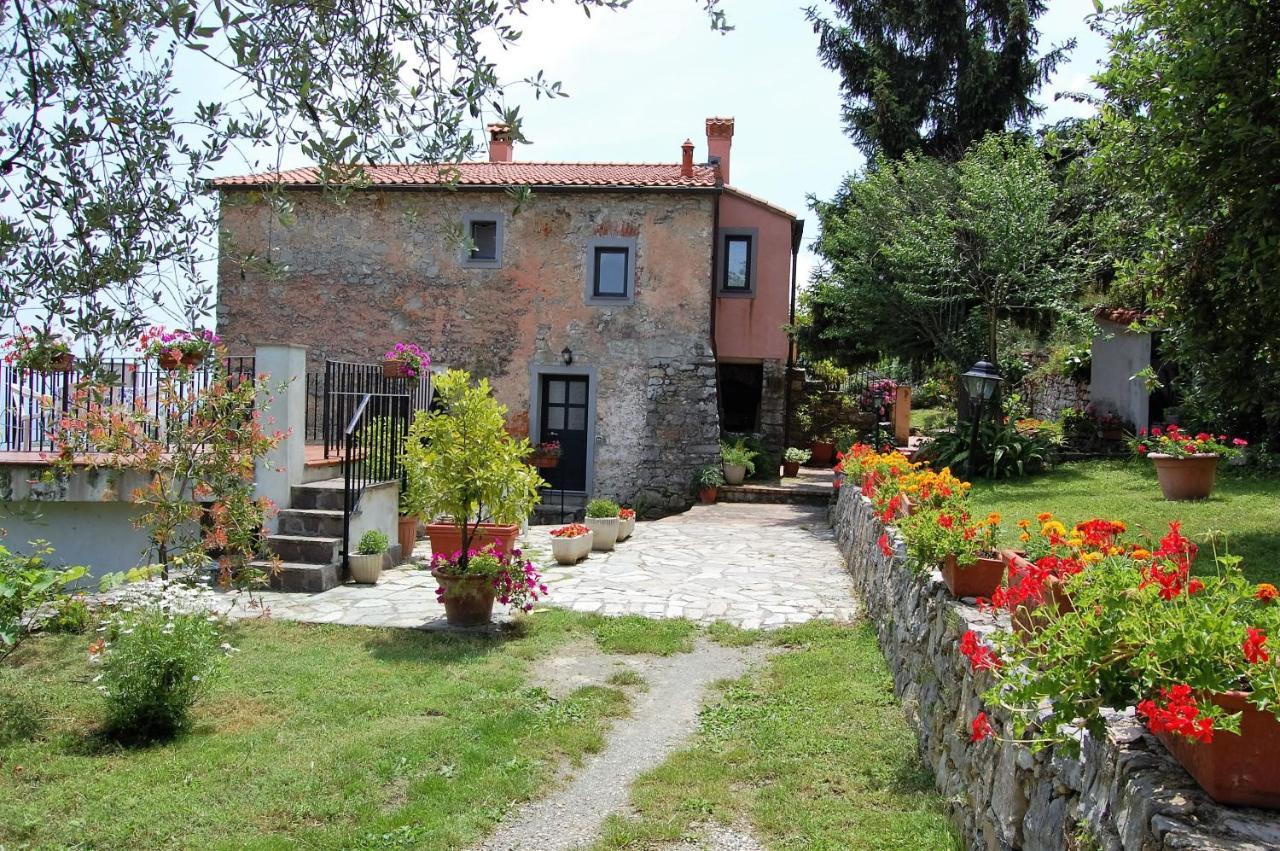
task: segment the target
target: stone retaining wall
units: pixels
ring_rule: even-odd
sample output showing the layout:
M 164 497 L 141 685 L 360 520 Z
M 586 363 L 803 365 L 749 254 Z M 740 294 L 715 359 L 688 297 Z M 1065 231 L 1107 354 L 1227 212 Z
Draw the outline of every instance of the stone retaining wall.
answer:
M 882 650 L 892 671 L 895 687 L 954 823 L 971 849 L 1097 849 L 1133 851 L 1182 851 L 1186 849 L 1272 849 L 1280 847 L 1280 815 L 1257 810 L 1223 807 L 1213 803 L 1132 716 L 1115 715 L 1104 742 L 1086 737 L 1079 760 L 1056 756 L 1050 748 L 1033 755 L 1027 747 L 993 739 L 971 744 L 970 725 L 977 712 L 985 708 L 998 735 L 1005 730 L 1003 714 L 981 705 L 980 694 L 990 685 L 986 672 L 975 676 L 958 650 L 959 637 L 969 628 L 981 634 L 1008 625 L 1006 617 L 988 615 L 951 598 L 937 573 L 922 575 L 906 566 L 902 541 L 893 537 L 896 553 L 885 557 L 876 543 L 884 530 L 869 502 L 853 488 L 844 488 L 832 510 L 832 523 L 854 584 L 876 626 Z

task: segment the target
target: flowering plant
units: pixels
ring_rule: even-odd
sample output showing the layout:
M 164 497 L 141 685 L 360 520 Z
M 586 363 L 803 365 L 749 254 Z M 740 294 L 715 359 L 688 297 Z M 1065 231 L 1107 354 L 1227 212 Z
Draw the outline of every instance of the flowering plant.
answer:
M 633 509 L 622 507 L 619 511 L 619 518 L 625 520 L 630 520 L 636 518 L 636 513 Z
M 1215 436 L 1205 432 L 1199 432 L 1194 435 L 1181 431 L 1177 425 L 1170 425 L 1163 429 L 1154 426 L 1148 434 L 1145 428 L 1141 430 L 1138 435 L 1130 440 L 1131 446 L 1136 454 L 1143 456 L 1150 454 L 1159 454 L 1182 458 L 1198 455 L 1215 455 L 1221 457 L 1234 457 L 1248 443 L 1240 438 L 1231 438 L 1226 435 Z
M 550 531 L 551 536 L 559 538 L 576 538 L 590 533 L 591 529 L 584 524 L 578 523 L 572 523 L 557 528 Z
M 1064 579 L 1073 605 L 1067 609 L 1041 608 L 1043 628 L 1035 633 L 995 634 L 989 648 L 966 653 L 973 665 L 994 671 L 995 682 L 984 698 L 989 705 L 999 704 L 1011 710 L 1013 734 L 1035 745 L 1054 743 L 1073 753 L 1078 747 L 1078 727 L 1102 735 L 1107 709 L 1133 708 L 1153 732 L 1169 733 L 1206 743 L 1220 730 L 1239 731 L 1239 717 L 1213 702 L 1212 695 L 1235 691 L 1245 692 L 1247 701 L 1259 709 L 1280 715 L 1280 674 L 1266 641 L 1280 629 L 1280 612 L 1274 587 L 1245 580 L 1237 556 L 1216 556 L 1216 574 L 1197 578 L 1189 573 L 1198 549 L 1173 522 L 1165 536 L 1149 547 L 1111 542 L 1091 566 Z
M 39 331 L 27 326 L 21 326 L 16 335 L 5 341 L 4 346 L 6 350 L 3 359 L 6 364 L 22 369 L 45 370 L 55 361 L 72 355 L 69 342 L 60 334 L 46 330 Z
M 163 326 L 156 325 L 143 332 L 138 341 L 137 350 L 149 357 L 159 357 L 166 354 L 175 360 L 180 361 L 193 356 L 204 356 L 221 343 L 221 339 L 210 330 L 201 330 L 190 332 L 180 329 L 169 331 Z
M 882 379 L 872 381 L 864 388 L 859 397 L 858 404 L 862 411 L 884 416 L 888 407 L 894 403 L 898 384 L 891 379 Z
M 398 342 L 384 354 L 384 361 L 399 363 L 402 376 L 406 378 L 416 379 L 424 372 L 429 370 L 431 363 L 430 356 L 415 344 Z
M 941 508 L 920 510 L 901 521 L 899 527 L 907 542 L 907 550 L 917 569 L 928 570 L 942 565 L 948 556 L 954 556 L 959 566 L 971 564 L 984 548 L 982 534 L 986 526 L 984 522 L 972 523 L 964 506 L 954 505 Z
M 448 577 L 478 577 L 490 580 L 495 592 L 496 601 L 515 610 L 528 612 L 538 600 L 547 594 L 548 590 L 534 564 L 523 557 L 519 549 L 505 550 L 495 544 L 491 544 L 480 550 L 470 550 L 464 559 L 461 551 L 448 555 L 436 554 L 430 563 L 430 569 Z M 446 588 L 442 585 L 436 589 L 437 602 L 443 603 L 447 595 Z
M 562 448 L 560 442 L 552 440 L 537 444 L 533 448 L 532 455 L 536 457 L 547 458 L 559 458 L 562 454 Z

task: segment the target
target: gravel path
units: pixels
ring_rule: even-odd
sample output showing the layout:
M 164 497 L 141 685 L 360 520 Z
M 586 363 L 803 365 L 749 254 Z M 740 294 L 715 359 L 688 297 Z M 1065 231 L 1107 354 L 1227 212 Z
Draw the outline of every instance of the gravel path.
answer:
M 701 639 L 693 652 L 655 660 L 644 668 L 649 690 L 635 695 L 632 715 L 615 723 L 604 750 L 595 756 L 565 785 L 546 798 L 532 802 L 510 816 L 476 851 L 555 851 L 574 848 L 594 841 L 605 817 L 627 807 L 631 783 L 642 773 L 658 765 L 696 730 L 697 718 L 707 687 L 716 680 L 741 676 L 765 654 L 760 648 L 727 648 Z

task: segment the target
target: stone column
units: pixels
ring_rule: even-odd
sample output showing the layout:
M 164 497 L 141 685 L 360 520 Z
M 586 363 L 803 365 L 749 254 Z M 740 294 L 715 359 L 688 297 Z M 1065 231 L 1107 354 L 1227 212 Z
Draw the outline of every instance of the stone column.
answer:
M 267 344 L 256 347 L 255 372 L 267 377 L 267 391 L 259 396 L 258 405 L 263 430 L 268 433 L 282 432 L 285 436 L 276 447 L 256 463 L 255 481 L 258 494 L 272 500 L 279 508 L 289 508 L 292 487 L 302 484 L 305 460 L 306 372 L 306 347 L 290 344 Z M 268 519 L 269 531 L 277 532 L 277 518 Z

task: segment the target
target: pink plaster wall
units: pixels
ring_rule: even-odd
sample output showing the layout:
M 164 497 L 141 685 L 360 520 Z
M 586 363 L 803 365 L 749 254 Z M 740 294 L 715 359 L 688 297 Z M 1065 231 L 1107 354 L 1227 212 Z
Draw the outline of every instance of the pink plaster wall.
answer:
M 758 229 L 759 239 L 755 249 L 758 253 L 755 296 L 750 298 L 737 296 L 717 298 L 715 335 L 718 359 L 783 359 L 787 358 L 788 340 L 783 328 L 789 320 L 791 271 L 791 219 L 779 212 L 725 192 L 720 197 L 720 228 L 745 227 Z

